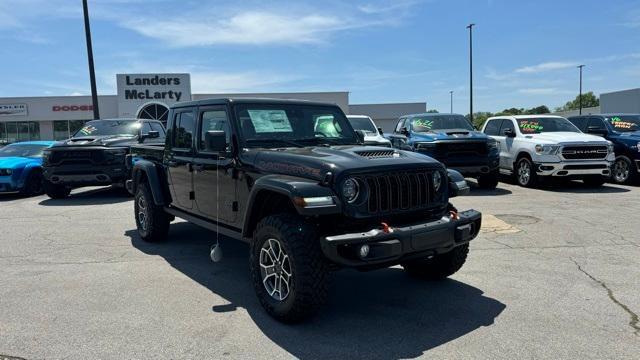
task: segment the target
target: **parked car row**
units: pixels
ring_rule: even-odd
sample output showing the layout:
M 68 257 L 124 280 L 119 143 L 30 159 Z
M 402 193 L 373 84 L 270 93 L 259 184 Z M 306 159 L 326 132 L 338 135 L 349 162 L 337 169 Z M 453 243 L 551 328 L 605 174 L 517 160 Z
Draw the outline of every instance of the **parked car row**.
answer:
M 20 191 L 28 195 L 44 191 L 52 198 L 65 198 L 73 187 L 114 184 L 124 186 L 134 196 L 133 209 L 138 234 L 143 241 L 158 242 L 167 239 L 172 220 L 180 218 L 250 245 L 249 267 L 255 293 L 267 313 L 283 322 L 297 322 L 314 313 L 327 300 L 330 272 L 344 267 L 368 271 L 400 264 L 408 274 L 423 279 L 440 280 L 457 272 L 466 261 L 470 243 L 480 232 L 482 214 L 475 210 L 458 211 L 450 200 L 470 191 L 464 176 L 477 178 L 480 188 L 496 188 L 499 173 L 513 175 L 521 186 L 532 186 L 547 178 L 579 179 L 590 185 L 602 185 L 612 174 L 615 182 L 627 182 L 638 175 L 640 117 L 628 115 L 592 115 L 567 119 L 552 115 L 499 116 L 488 119 L 479 132 L 460 114 L 414 114 L 400 117 L 392 133 L 385 136 L 369 116 L 346 116 L 337 105 L 293 100 L 223 98 L 178 103 L 171 107 L 166 129 L 158 121 L 133 119 L 96 120 L 88 122 L 72 138 L 61 142 L 34 142 L 13 144 L 0 149 L 0 191 Z M 222 255 L 217 237 L 210 254 L 213 261 L 219 261 Z

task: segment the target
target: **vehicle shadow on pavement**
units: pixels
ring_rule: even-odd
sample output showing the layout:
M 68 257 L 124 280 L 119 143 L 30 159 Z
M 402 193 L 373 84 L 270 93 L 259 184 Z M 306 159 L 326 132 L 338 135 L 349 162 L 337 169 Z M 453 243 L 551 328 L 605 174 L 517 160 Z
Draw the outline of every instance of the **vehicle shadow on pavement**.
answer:
M 229 304 L 212 306 L 214 314 L 244 308 L 263 333 L 276 344 L 297 358 L 411 358 L 419 356 L 428 350 L 463 336 L 481 327 L 491 325 L 507 306 L 499 301 L 483 295 L 482 290 L 452 279 L 439 282 L 425 282 L 410 278 L 399 267 L 364 273 L 350 270 L 345 270 L 334 273 L 329 302 L 318 315 L 301 324 L 285 325 L 274 320 L 265 313 L 254 294 L 248 271 L 248 245 L 226 238 L 221 241 L 225 256 L 220 263 L 214 264 L 209 260 L 209 249 L 216 234 L 187 223 L 174 223 L 167 242 L 156 244 L 144 243 L 133 229 L 126 232 L 134 247 L 146 254 L 162 257 L 174 268 L 229 302 Z
M 486 189 L 480 188 L 477 182 L 467 179 L 467 183 L 469 186 L 471 191 L 465 196 L 495 196 L 508 195 L 512 194 L 512 191 L 505 189 L 499 187 L 500 185 L 494 189 Z
M 100 205 L 121 203 L 132 200 L 134 197 L 129 196 L 124 189 L 112 187 L 105 187 L 103 188 L 92 188 L 88 190 L 78 189 L 80 190 L 74 190 L 67 198 L 59 199 L 52 199 L 47 197 L 46 199 L 39 202 L 39 205 L 46 206 L 67 206 L 90 205 Z

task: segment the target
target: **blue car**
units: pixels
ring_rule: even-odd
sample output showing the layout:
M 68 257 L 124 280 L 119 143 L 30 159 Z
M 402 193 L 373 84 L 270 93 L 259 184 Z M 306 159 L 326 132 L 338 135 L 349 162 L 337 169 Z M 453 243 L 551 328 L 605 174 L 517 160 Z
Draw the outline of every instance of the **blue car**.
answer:
M 43 151 L 47 148 L 51 147 L 55 142 L 51 141 L 31 141 L 11 144 L 0 149 L 0 193 L 19 193 L 25 195 L 33 195 L 42 193 L 43 189 L 42 182 L 42 163 Z
M 479 187 L 487 189 L 493 189 L 498 185 L 499 162 L 499 144 L 493 139 L 481 132 L 476 131 L 463 115 L 455 114 L 426 113 L 401 116 L 393 133 L 388 137 L 394 147 L 399 149 L 417 152 L 431 157 L 441 162 L 448 168 L 456 170 L 466 177 L 477 178 Z

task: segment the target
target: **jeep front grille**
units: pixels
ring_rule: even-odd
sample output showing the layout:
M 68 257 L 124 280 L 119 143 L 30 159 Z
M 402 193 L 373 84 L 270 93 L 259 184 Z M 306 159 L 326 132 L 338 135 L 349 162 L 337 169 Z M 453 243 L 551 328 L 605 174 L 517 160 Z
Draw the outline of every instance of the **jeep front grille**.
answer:
M 563 146 L 561 153 L 564 159 L 571 160 L 601 160 L 606 158 L 608 153 L 608 149 L 606 145 L 572 145 L 568 146 Z
M 416 210 L 429 207 L 431 201 L 434 197 L 431 181 L 432 171 L 418 170 L 420 171 L 411 171 L 389 174 L 365 176 L 363 180 L 365 184 L 368 195 L 367 206 L 367 211 L 371 214 L 375 214 L 399 211 Z

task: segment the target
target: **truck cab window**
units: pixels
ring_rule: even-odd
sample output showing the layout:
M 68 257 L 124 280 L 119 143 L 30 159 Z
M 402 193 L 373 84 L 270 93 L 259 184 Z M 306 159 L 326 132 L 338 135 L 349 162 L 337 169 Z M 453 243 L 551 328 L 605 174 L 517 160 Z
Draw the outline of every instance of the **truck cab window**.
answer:
M 201 119 L 201 125 L 199 143 L 199 150 L 206 150 L 205 136 L 208 131 L 216 130 L 220 130 L 225 131 L 226 136 L 227 144 L 231 144 L 231 133 L 228 120 L 226 110 L 211 110 L 202 112 Z
M 192 112 L 181 112 L 176 115 L 176 120 L 174 124 L 173 135 L 173 147 L 177 148 L 188 149 L 192 149 L 193 134 L 195 126 L 194 121 L 194 117 Z
M 484 134 L 495 136 L 499 135 L 499 133 L 500 123 L 504 120 L 496 119 L 494 120 L 489 120 L 484 130 Z
M 502 124 L 499 131 L 498 136 L 505 136 L 505 132 L 507 129 L 511 129 L 515 134 L 515 128 L 513 122 L 513 121 L 507 119 L 502 121 Z

